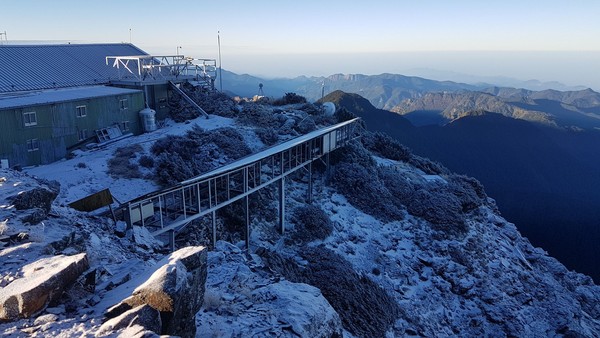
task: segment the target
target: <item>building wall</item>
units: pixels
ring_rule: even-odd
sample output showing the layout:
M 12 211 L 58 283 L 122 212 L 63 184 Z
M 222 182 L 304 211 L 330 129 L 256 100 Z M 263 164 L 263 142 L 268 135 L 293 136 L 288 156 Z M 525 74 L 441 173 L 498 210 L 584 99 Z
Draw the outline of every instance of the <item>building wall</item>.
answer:
M 142 92 L 111 96 L 98 97 L 79 100 L 0 110 L 0 125 L 2 129 L 0 136 L 0 159 L 8 159 L 11 167 L 17 165 L 26 166 L 50 163 L 65 157 L 71 149 L 88 141 L 95 136 L 95 130 L 119 124 L 121 128 L 128 128 L 124 133 L 130 132 L 137 135 L 143 131 L 138 112 L 144 108 L 144 100 Z
M 170 92 L 169 85 L 165 84 L 166 85 L 158 85 L 152 86 L 153 97 L 153 101 L 154 107 L 152 107 L 157 113 L 156 117 L 159 121 L 169 117 L 169 108 L 168 103 Z

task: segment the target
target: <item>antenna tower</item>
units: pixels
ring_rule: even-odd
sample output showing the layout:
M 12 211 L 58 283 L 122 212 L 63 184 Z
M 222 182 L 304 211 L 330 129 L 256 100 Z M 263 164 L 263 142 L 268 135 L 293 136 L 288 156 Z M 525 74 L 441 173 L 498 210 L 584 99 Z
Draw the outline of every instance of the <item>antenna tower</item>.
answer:
M 7 34 L 5 30 L 4 32 L 0 32 L 0 45 L 1 45 L 5 44 L 3 43 L 8 41 L 7 38 Z
M 221 50 L 220 35 L 220 31 L 218 31 L 218 48 L 219 70 L 219 76 L 220 91 L 223 92 L 222 83 L 222 71 L 221 54 Z
M 259 83 L 259 87 L 258 96 L 264 96 L 263 88 L 263 84 L 261 83 Z

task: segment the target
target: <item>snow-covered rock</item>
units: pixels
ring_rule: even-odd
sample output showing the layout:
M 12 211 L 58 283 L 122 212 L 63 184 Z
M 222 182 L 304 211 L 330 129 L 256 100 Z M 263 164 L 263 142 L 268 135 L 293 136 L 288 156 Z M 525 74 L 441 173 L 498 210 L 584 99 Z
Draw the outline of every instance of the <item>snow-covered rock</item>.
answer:
M 293 283 L 287 280 L 265 274 L 260 258 L 254 254 L 247 256 L 235 246 L 219 240 L 216 251 L 209 253 L 208 263 L 209 267 L 204 304 L 197 316 L 198 333 L 204 336 L 239 337 L 273 336 L 288 337 L 324 337 L 341 336 L 343 330 L 339 316 L 324 297 L 319 289 L 303 283 Z
M 162 329 L 162 323 L 160 313 L 158 310 L 146 304 L 143 304 L 126 311 L 118 316 L 107 321 L 100 327 L 96 333 L 96 337 L 108 336 L 118 334 L 129 337 L 128 333 L 133 336 L 140 332 L 150 331 L 155 333 L 158 332 L 160 333 Z M 130 329 L 129 333 L 123 332 L 126 329 Z M 131 332 L 131 329 L 135 329 L 137 332 Z
M 207 249 L 203 247 L 185 247 L 167 256 L 157 264 L 158 268 L 145 282 L 136 288 L 130 296 L 108 310 L 106 316 L 111 319 L 122 315 L 126 312 L 142 305 L 147 305 L 159 311 L 162 324 L 158 333 L 174 335 L 185 337 L 193 337 L 196 331 L 195 320 L 195 315 L 201 307 L 204 297 L 204 288 L 207 272 L 206 265 Z M 117 323 L 126 321 L 126 319 L 116 320 Z M 134 316 L 132 313 L 126 316 Z
M 66 256 L 62 255 L 43 258 L 25 266 L 20 271 L 21 277 L 14 280 L 4 288 L 0 289 L 0 320 L 13 320 L 25 317 L 29 317 L 42 310 L 52 301 L 57 299 L 67 287 L 71 284 L 89 267 L 86 254 L 82 253 L 72 256 Z

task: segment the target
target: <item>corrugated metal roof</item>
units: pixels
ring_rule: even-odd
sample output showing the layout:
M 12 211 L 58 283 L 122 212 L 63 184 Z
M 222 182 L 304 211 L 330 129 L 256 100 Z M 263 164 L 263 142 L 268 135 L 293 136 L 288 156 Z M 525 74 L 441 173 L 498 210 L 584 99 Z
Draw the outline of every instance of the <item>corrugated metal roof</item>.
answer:
M 24 92 L 6 93 L 0 95 L 0 109 L 7 109 L 17 107 L 22 107 L 61 102 L 90 98 L 142 92 L 141 90 L 130 89 L 106 86 L 85 86 L 79 87 L 56 89 L 50 89 Z
M 78 44 L 56 45 L 0 45 L 0 92 L 10 92 L 102 84 L 107 84 L 109 80 L 117 78 L 117 70 L 110 65 L 106 65 L 105 56 L 149 55 L 132 44 L 121 43 L 119 44 Z

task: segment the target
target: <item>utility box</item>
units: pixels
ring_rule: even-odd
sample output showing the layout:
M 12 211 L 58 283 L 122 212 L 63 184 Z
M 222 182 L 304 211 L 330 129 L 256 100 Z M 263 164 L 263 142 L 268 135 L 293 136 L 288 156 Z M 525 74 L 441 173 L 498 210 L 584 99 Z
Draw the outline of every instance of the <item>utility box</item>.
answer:
M 323 136 L 323 154 L 328 153 L 336 149 L 337 147 L 337 131 L 333 131 L 329 133 L 328 133 Z

